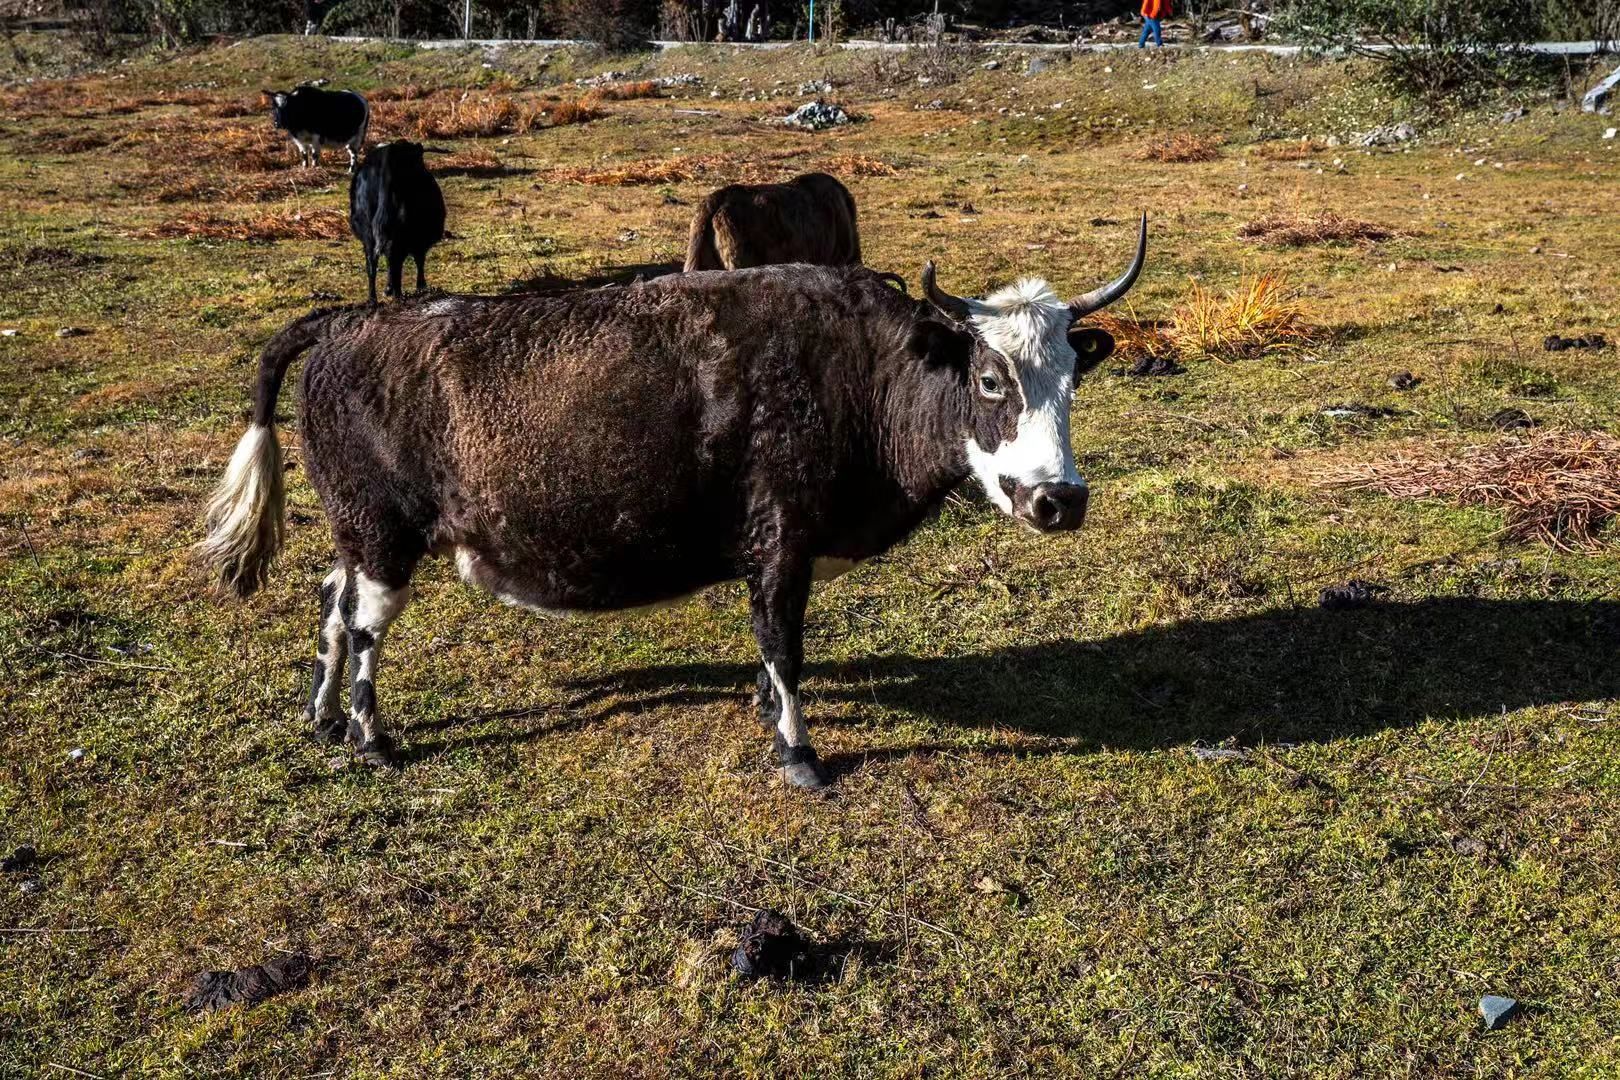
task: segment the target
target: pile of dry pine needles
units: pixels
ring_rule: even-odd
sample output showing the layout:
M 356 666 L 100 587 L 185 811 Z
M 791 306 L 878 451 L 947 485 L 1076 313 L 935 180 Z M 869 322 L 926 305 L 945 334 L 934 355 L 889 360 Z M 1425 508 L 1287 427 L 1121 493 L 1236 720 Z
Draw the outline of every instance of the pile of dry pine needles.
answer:
M 1593 431 L 1550 431 L 1526 440 L 1508 440 L 1472 447 L 1453 457 L 1402 457 L 1334 469 L 1318 477 L 1323 484 L 1357 490 L 1369 490 L 1400 498 L 1447 498 L 1461 505 L 1500 508 L 1506 512 L 1505 533 L 1517 539 L 1537 539 L 1560 550 L 1592 552 L 1603 546 L 1598 532 L 1620 511 L 1620 440 Z

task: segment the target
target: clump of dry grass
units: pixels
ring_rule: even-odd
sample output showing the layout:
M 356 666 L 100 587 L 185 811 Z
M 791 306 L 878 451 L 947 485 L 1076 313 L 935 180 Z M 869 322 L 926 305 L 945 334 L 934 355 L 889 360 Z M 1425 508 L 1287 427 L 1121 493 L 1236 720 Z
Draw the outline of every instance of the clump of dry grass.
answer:
M 1139 160 L 1167 163 L 1185 163 L 1211 161 L 1218 158 L 1221 139 L 1185 132 L 1181 132 L 1151 140 L 1138 149 L 1133 156 Z
M 878 158 L 863 154 L 849 153 L 832 157 L 820 163 L 819 168 L 824 171 L 838 175 L 865 177 L 891 177 L 899 175 L 900 170 Z
M 479 95 L 464 93 L 457 95 L 430 95 L 419 98 L 406 98 L 374 104 L 373 116 L 380 128 L 395 135 L 418 139 L 484 137 L 500 135 L 524 134 L 540 126 L 544 116 L 544 108 L 503 95 Z
M 345 213 L 328 208 L 308 211 L 272 212 L 249 218 L 226 218 L 205 213 L 195 212 L 128 234 L 140 239 L 219 239 L 252 241 L 344 239 L 350 233 Z
M 591 101 L 617 101 L 659 97 L 659 85 L 654 81 L 648 80 L 609 84 L 595 88 L 588 93 L 584 100 Z
M 1139 321 L 1131 314 L 1120 314 L 1104 311 L 1086 317 L 1087 324 L 1107 332 L 1114 339 L 1114 355 L 1125 360 L 1166 357 L 1177 353 L 1176 342 L 1161 324 Z
M 505 167 L 500 158 L 494 153 L 479 146 L 429 158 L 429 165 L 433 172 L 440 174 L 457 174 L 475 176 L 495 176 L 503 172 Z
M 676 158 L 644 160 L 606 169 L 594 169 L 579 167 L 554 169 L 546 174 L 547 181 L 595 186 L 634 186 L 689 181 L 712 170 L 712 164 L 703 155 Z
M 1281 276 L 1262 274 L 1243 279 L 1235 291 L 1221 297 L 1194 281 L 1187 299 L 1175 312 L 1169 334 L 1179 352 L 1186 356 L 1231 359 L 1253 358 L 1276 349 L 1302 346 L 1312 341 L 1312 330 L 1307 322 L 1305 308 Z
M 1258 218 L 1240 227 L 1237 233 L 1239 238 L 1278 246 L 1300 246 L 1316 243 L 1383 241 L 1396 235 L 1395 231 L 1370 222 L 1344 217 L 1331 210 L 1308 216 L 1274 214 Z
M 109 145 L 115 140 L 109 135 L 93 132 L 83 133 L 44 139 L 40 144 L 47 152 L 66 154 L 77 154 L 102 148 Z
M 1593 552 L 1603 545 L 1597 534 L 1608 521 L 1620 513 L 1620 440 L 1592 431 L 1555 431 L 1536 436 L 1528 441 L 1510 440 L 1468 448 L 1454 457 L 1398 457 L 1384 461 L 1340 467 L 1318 477 L 1323 484 L 1357 490 L 1373 490 L 1397 498 L 1447 498 L 1460 505 L 1500 508 L 1506 512 L 1505 534 L 1521 540 L 1536 539 L 1561 550 Z
M 595 107 L 587 97 L 573 100 L 565 100 L 550 106 L 543 111 L 553 126 L 563 126 L 586 123 L 606 115 L 603 111 Z

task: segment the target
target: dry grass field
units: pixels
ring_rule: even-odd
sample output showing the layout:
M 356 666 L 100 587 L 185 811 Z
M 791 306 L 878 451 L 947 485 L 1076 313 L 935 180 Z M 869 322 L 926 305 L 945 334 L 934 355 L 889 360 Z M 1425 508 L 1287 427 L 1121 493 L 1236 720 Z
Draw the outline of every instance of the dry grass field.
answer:
M 1613 478 L 1620 363 L 1614 348 L 1543 351 L 1544 336 L 1620 333 L 1620 140 L 1602 140 L 1603 122 L 1527 96 L 1528 118 L 1500 124 L 1501 105 L 1437 117 L 1390 97 L 1360 64 L 1164 53 L 1080 57 L 1029 75 L 1021 58 L 708 49 L 609 58 L 560 50 L 447 51 L 260 38 L 0 90 L 0 856 L 33 844 L 36 863 L 0 871 L 0 1076 L 504 1077 L 539 1076 L 1620 1076 L 1620 563 L 1599 493 L 1560 479 L 1595 462 Z M 947 290 L 975 294 L 1027 273 L 1079 292 L 1124 266 L 1138 209 L 1153 216 L 1147 273 L 1112 323 L 1123 347 L 1075 395 L 1074 448 L 1095 493 L 1086 529 L 1052 538 L 1027 534 L 967 490 L 905 546 L 816 592 L 809 612 L 807 714 L 838 783 L 826 799 L 781 786 L 746 699 L 757 660 L 739 585 L 633 621 L 547 621 L 499 605 L 430 563 L 389 643 L 380 696 L 409 762 L 398 774 L 370 773 L 305 740 L 299 721 L 329 540 L 292 446 L 290 545 L 267 590 L 245 603 L 218 599 L 189 555 L 203 501 L 243 425 L 258 346 L 307 309 L 365 295 L 340 158 L 304 172 L 257 104 L 258 90 L 316 77 L 373 94 L 376 138 L 421 134 L 435 145 L 454 235 L 433 257 L 434 285 L 468 293 L 630 278 L 680 260 L 692 205 L 715 185 L 825 168 L 856 194 L 868 263 L 911 281 L 931 257 Z M 316 958 L 309 984 L 258 1004 L 194 1016 L 181 1004 L 192 976 L 293 952 Z M 728 970 L 740 927 L 761 907 L 784 911 L 817 945 L 814 977 L 746 983 Z M 1518 491 L 1584 499 L 1570 513 L 1512 505 L 1460 483 L 1511 457 Z M 819 78 L 857 122 L 817 134 L 774 125 Z M 1355 578 L 1388 590 L 1355 611 L 1319 608 L 1319 591 Z M 1409 118 L 1416 142 L 1362 151 L 1347 136 Z M 1475 1010 L 1486 992 L 1518 998 L 1521 1013 L 1487 1033 Z M 630 89 L 595 93 L 573 81 L 612 68 Z M 1426 461 L 1421 482 L 1378 483 L 1398 462 Z M 1579 451 L 1507 453 L 1550 432 Z M 1155 358 L 1178 375 L 1129 375 Z

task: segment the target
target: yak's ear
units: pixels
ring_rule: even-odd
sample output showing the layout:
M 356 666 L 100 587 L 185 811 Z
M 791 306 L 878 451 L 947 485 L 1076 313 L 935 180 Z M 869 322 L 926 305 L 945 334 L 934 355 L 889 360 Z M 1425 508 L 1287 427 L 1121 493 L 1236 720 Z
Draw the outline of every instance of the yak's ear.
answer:
M 972 338 L 970 334 L 932 319 L 923 319 L 912 328 L 907 347 L 912 353 L 930 364 L 955 368 L 964 373 L 967 369 L 972 346 Z
M 1110 355 L 1114 347 L 1114 340 L 1108 332 L 1095 328 L 1073 328 L 1068 333 L 1068 341 L 1076 354 L 1075 378 L 1078 378 L 1099 364 Z

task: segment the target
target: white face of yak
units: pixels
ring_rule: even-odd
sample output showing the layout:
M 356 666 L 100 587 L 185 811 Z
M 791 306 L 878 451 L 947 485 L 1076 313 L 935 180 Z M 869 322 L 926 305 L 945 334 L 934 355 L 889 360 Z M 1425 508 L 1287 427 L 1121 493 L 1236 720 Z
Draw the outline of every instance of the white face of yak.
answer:
M 1070 305 L 1057 297 L 1043 280 L 1025 279 L 982 300 L 965 300 L 969 321 L 986 349 L 975 350 L 969 389 L 976 397 L 978 421 L 967 434 L 965 450 L 970 467 L 996 506 L 1039 532 L 1077 528 L 1083 521 L 1089 493 L 1075 466 L 1070 437 L 1070 414 L 1076 378 L 1106 356 L 1113 343 L 1102 331 L 1074 328 Z
M 1147 226 L 1145 213 L 1140 222 L 1135 255 L 1127 271 L 1112 282 L 1065 302 L 1041 279 L 1024 279 L 981 300 L 956 297 L 937 288 L 933 263 L 924 266 L 922 288 L 932 306 L 954 321 L 970 325 L 980 346 L 970 351 L 969 392 L 975 396 L 965 437 L 966 460 L 991 499 L 1005 512 L 1031 528 L 1043 532 L 1078 528 L 1084 520 L 1089 492 L 1074 463 L 1068 424 L 1076 379 L 1109 355 L 1114 341 L 1105 331 L 1077 326 L 1081 319 L 1125 295 L 1138 276 L 1145 261 Z

